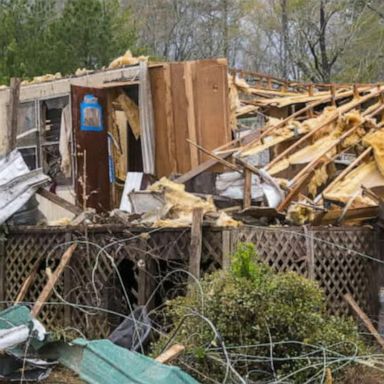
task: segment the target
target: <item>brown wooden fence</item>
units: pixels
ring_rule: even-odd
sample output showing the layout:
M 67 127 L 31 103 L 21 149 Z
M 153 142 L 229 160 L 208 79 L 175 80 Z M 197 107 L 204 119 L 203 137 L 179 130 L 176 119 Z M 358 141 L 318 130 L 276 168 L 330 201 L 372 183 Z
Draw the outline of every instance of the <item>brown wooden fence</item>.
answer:
M 78 246 L 69 266 L 65 270 L 48 304 L 40 315 L 41 319 L 49 329 L 76 328 L 89 338 L 104 337 L 123 319 L 118 314 L 129 314 L 129 307 L 147 303 L 152 295 L 151 306 L 156 306 L 166 299 L 176 296 L 184 290 L 187 276 L 183 271 L 188 269 L 189 261 L 190 229 L 129 229 L 118 226 L 100 226 L 85 229 L 73 228 L 15 228 L 2 235 L 0 265 L 0 301 L 13 302 L 23 282 L 30 274 L 34 264 L 39 260 L 39 273 L 25 300 L 29 302 L 34 302 L 46 281 L 45 270 L 47 266 L 54 268 L 60 257 L 71 242 L 78 241 Z M 349 291 L 357 301 L 371 316 L 377 311 L 378 272 L 381 264 L 370 259 L 379 257 L 375 232 L 366 228 L 352 228 L 248 227 L 239 229 L 204 228 L 201 267 L 202 272 L 210 272 L 222 267 L 227 268 L 230 263 L 230 256 L 239 241 L 251 242 L 255 244 L 261 259 L 278 271 L 291 270 L 318 281 L 325 291 L 329 310 L 333 313 L 345 314 L 349 311 L 341 296 Z

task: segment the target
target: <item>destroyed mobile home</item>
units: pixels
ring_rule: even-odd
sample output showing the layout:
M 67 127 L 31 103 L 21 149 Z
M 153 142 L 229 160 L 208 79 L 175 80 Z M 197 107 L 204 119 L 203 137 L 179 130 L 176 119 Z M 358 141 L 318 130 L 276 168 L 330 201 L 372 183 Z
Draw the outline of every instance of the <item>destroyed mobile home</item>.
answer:
M 382 117 L 384 112 L 383 91 L 379 85 L 338 85 L 290 83 L 258 74 L 228 73 L 225 59 L 193 62 L 149 64 L 144 60 L 132 66 L 92 73 L 44 82 L 40 80 L 21 86 L 17 122 L 16 146 L 31 170 L 41 169 L 51 178 L 50 191 L 39 189 L 40 208 L 50 223 L 70 223 L 75 215 L 90 208 L 105 217 L 110 212 L 126 224 L 172 227 L 190 225 L 193 207 L 202 207 L 209 222 L 222 226 L 238 226 L 240 221 L 260 223 L 261 218 L 267 223 L 316 224 L 358 223 L 377 216 L 384 178 L 384 155 L 380 144 L 383 137 Z M 3 112 L 9 97 L 9 88 L 0 92 Z M 3 189 L 7 189 L 8 179 L 3 179 Z
M 377 220 L 384 191 L 384 88 L 377 84 L 307 84 L 287 81 L 260 74 L 229 70 L 225 59 L 169 63 L 149 63 L 146 57 L 135 58 L 128 52 L 107 69 L 99 71 L 80 70 L 73 76 L 48 75 L 20 84 L 14 78 L 10 86 L 0 90 L 0 153 L 1 222 L 4 226 L 4 257 L 0 261 L 0 273 L 7 277 L 0 287 L 0 300 L 16 305 L 1 312 L 0 336 L 7 363 L 0 375 L 17 380 L 46 378 L 58 362 L 91 383 L 120 382 L 166 382 L 195 383 L 193 379 L 178 368 L 162 365 L 178 357 L 185 347 L 176 343 L 154 360 L 140 354 L 154 328 L 148 315 L 152 309 L 185 292 L 187 283 L 199 279 L 205 272 L 228 271 L 237 242 L 250 241 L 258 245 L 260 259 L 280 272 L 293 271 L 317 281 L 324 290 L 329 311 L 337 315 L 349 313 L 349 306 L 361 315 L 360 305 L 371 314 L 377 312 L 377 283 L 368 260 L 349 257 L 350 252 L 371 253 L 374 247 L 374 232 L 362 225 Z M 75 326 L 82 336 L 71 343 L 52 341 L 42 324 L 48 328 Z M 341 248 L 351 243 L 347 253 L 324 248 L 328 238 L 339 240 Z M 381 346 L 382 340 L 370 322 L 368 328 Z M 31 341 L 27 358 L 20 356 Z M 320 232 L 330 223 L 335 231 Z M 358 302 L 344 298 L 349 291 Z M 324 242 L 322 249 L 313 239 Z M 123 361 L 131 363 L 126 370 Z

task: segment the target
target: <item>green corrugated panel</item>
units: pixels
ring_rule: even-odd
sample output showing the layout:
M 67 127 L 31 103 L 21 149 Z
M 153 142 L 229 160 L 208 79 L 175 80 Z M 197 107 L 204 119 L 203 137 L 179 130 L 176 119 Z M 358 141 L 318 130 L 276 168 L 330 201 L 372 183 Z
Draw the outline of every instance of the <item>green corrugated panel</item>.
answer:
M 21 305 L 16 305 L 11 307 L 10 307 L 5 310 L 0 312 L 0 329 L 10 329 L 10 328 L 22 325 L 28 325 L 32 331 L 33 326 L 32 322 L 33 318 L 28 307 Z M 49 340 L 40 341 L 36 338 L 32 337 L 30 344 L 36 351 L 43 346 Z M 15 347 L 12 351 L 16 354 L 25 354 L 24 348 Z
M 32 319 L 29 308 L 25 306 L 12 306 L 3 311 L 0 312 L 0 329 L 8 329 L 16 326 L 25 325 L 29 323 Z
M 60 357 L 59 361 L 64 365 L 78 373 L 83 380 L 93 384 L 158 384 L 197 384 L 198 382 L 180 369 L 176 367 L 161 364 L 150 358 L 118 346 L 107 340 L 101 340 L 89 341 L 82 339 L 76 339 L 71 344 L 73 345 L 60 348 Z

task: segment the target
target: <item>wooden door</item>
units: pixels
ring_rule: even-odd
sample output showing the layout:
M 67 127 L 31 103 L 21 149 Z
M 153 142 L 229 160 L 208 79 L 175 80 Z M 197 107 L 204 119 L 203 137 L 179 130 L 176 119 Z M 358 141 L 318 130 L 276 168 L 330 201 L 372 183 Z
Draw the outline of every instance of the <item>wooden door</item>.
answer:
M 84 196 L 86 201 L 86 207 L 94 208 L 98 212 L 110 211 L 111 207 L 109 173 L 108 151 L 107 100 L 106 92 L 101 89 L 76 86 L 71 86 L 72 113 L 76 171 L 75 185 L 75 189 L 77 200 L 82 207 L 84 206 Z M 102 108 L 103 129 L 100 131 L 87 131 L 81 130 L 80 117 L 80 105 L 85 95 L 88 94 L 95 96 Z M 84 192 L 83 188 L 84 184 L 86 188 Z M 86 182 L 82 181 L 85 177 Z

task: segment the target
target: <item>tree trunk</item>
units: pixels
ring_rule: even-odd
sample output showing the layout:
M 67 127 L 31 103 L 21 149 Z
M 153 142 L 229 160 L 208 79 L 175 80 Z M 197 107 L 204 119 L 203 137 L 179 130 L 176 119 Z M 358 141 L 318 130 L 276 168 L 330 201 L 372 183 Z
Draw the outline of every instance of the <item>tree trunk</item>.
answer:
M 281 0 L 280 3 L 281 7 L 281 11 L 282 33 L 282 38 L 283 42 L 282 47 L 282 74 L 283 78 L 287 79 L 288 77 L 288 57 L 289 41 L 288 18 L 287 4 L 287 0 Z
M 321 72 L 320 74 L 324 82 L 330 82 L 331 73 L 331 69 L 327 54 L 326 37 L 327 22 L 326 19 L 324 5 L 324 0 L 321 0 L 320 5 L 320 31 L 319 40 L 321 60 Z
M 228 60 L 229 46 L 229 37 L 228 8 L 228 1 L 230 0 L 223 0 L 223 41 L 224 39 L 223 48 L 223 54 Z

